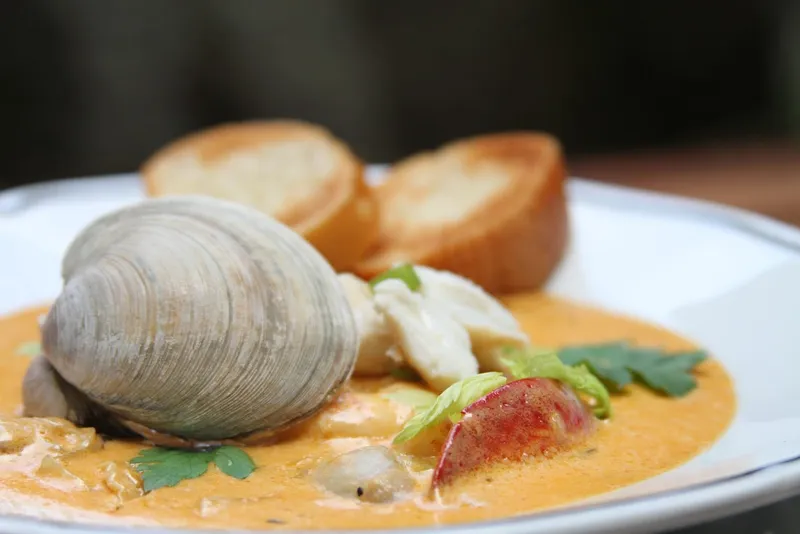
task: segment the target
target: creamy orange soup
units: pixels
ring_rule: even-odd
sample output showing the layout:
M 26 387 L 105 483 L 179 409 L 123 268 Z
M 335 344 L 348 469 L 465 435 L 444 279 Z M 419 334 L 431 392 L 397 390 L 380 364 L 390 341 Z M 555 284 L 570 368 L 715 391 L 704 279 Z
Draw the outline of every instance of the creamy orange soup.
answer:
M 411 413 L 411 409 L 382 395 L 387 391 L 411 385 L 398 383 L 395 379 L 353 380 L 337 402 L 278 444 L 246 448 L 258 467 L 245 481 L 225 476 L 212 465 L 204 476 L 140 495 L 138 475 L 127 464 L 145 445 L 138 441 L 100 440 L 89 430 L 79 435 L 63 435 L 59 420 L 47 421 L 53 442 L 66 444 L 60 452 L 50 443 L 36 441 L 19 451 L 8 445 L 12 433 L 18 431 L 22 378 L 31 358 L 17 352 L 21 343 L 38 340 L 38 316 L 47 311 L 43 307 L 0 319 L 0 453 L 0 505 L 0 512 L 125 524 L 157 524 L 180 527 L 271 529 L 380 528 L 464 522 L 511 516 L 567 504 L 638 482 L 675 467 L 706 449 L 723 433 L 734 415 L 735 401 L 731 380 L 719 363 L 709 359 L 695 370 L 699 386 L 685 398 L 667 398 L 632 385 L 625 394 L 613 396 L 614 419 L 602 423 L 594 437 L 574 449 L 551 457 L 489 467 L 457 480 L 436 502 L 427 497 L 435 456 L 424 450 L 408 457 L 419 495 L 402 503 L 374 504 L 333 496 L 318 488 L 310 475 L 317 465 L 345 452 L 371 444 L 391 446 L 391 440 Z M 514 296 L 504 300 L 537 344 L 553 346 L 625 339 L 673 350 L 693 348 L 688 342 L 660 328 L 583 307 L 540 294 Z

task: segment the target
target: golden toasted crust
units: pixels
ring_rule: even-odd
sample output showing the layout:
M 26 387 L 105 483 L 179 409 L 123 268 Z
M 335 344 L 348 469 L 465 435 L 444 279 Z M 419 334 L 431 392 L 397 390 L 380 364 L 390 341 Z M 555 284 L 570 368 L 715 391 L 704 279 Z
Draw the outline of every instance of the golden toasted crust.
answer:
M 199 194 L 228 199 L 255 207 L 293 228 L 319 250 L 338 271 L 350 268 L 373 242 L 377 234 L 377 207 L 363 179 L 363 164 L 346 145 L 322 127 L 299 121 L 275 120 L 224 124 L 185 136 L 171 143 L 154 154 L 142 165 L 141 172 L 147 195 L 154 197 L 182 194 Z
M 475 137 L 448 144 L 433 152 L 416 155 L 394 166 L 385 182 L 376 188 L 375 195 L 379 205 L 380 231 L 376 245 L 356 267 L 356 273 L 365 278 L 375 276 L 400 261 L 408 261 L 458 273 L 474 281 L 491 293 L 498 294 L 537 289 L 544 284 L 562 257 L 568 239 L 568 223 L 564 189 L 565 171 L 561 146 L 552 136 L 526 132 L 512 132 Z

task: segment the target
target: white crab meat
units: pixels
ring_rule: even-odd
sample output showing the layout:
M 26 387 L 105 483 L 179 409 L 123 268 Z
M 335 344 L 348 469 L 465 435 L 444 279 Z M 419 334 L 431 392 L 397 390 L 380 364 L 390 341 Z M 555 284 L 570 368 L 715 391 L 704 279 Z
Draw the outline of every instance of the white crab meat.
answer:
M 423 266 L 414 266 L 421 283 L 420 291 L 427 300 L 434 301 L 446 310 L 452 318 L 466 329 L 471 340 L 472 350 L 479 362 L 482 370 L 491 371 L 499 371 L 503 369 L 499 361 L 502 346 L 523 346 L 530 343 L 528 336 L 522 330 L 513 315 L 497 300 L 472 281 L 452 273 Z
M 456 382 L 478 373 L 478 362 L 473 354 L 469 335 L 464 327 L 437 300 L 433 300 L 420 293 L 412 292 L 405 283 L 396 279 L 387 279 L 374 286 L 374 300 L 376 309 L 383 314 L 391 327 L 408 364 L 414 368 L 432 388 L 441 391 Z
M 363 376 L 376 376 L 385 375 L 402 363 L 402 359 L 396 346 L 393 332 L 383 316 L 375 309 L 372 292 L 368 284 L 357 276 L 347 273 L 338 274 L 339 280 L 344 289 L 354 315 L 359 335 L 359 351 L 354 373 Z

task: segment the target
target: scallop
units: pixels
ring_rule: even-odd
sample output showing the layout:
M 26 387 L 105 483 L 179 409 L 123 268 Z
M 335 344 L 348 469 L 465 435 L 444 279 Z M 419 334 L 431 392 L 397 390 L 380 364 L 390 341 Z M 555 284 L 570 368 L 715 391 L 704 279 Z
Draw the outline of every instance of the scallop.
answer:
M 310 416 L 326 405 L 353 371 L 358 351 L 358 334 L 353 314 L 333 269 L 314 248 L 286 226 L 251 208 L 217 199 L 189 196 L 147 200 L 101 217 L 82 231 L 68 248 L 62 266 L 64 286 L 42 325 L 42 351 L 53 371 L 112 419 L 141 434 L 144 428 L 149 436 L 162 434 L 196 442 L 211 442 L 276 432 Z M 38 402 L 30 415 L 50 416 L 47 402 Z M 71 412 L 63 408 L 64 396 L 55 395 L 57 415 Z M 28 395 L 43 384 L 27 379 Z

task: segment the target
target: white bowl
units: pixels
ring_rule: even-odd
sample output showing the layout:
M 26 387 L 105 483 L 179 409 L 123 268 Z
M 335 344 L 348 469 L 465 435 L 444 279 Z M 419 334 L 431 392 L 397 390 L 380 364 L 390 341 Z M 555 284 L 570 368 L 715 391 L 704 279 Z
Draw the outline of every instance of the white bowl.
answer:
M 795 386 L 800 375 L 800 331 L 797 327 L 800 298 L 800 230 L 755 214 L 707 203 L 571 179 L 568 188 L 573 235 L 567 256 L 548 286 L 556 295 L 656 322 L 701 344 L 723 363 L 734 378 L 739 407 L 729 431 L 710 449 L 679 468 L 643 482 L 560 510 L 503 520 L 432 529 L 449 532 L 581 534 L 588 532 L 639 533 L 688 525 L 748 510 L 800 493 L 800 390 Z M 0 195 L 0 314 L 55 298 L 60 288 L 60 259 L 72 237 L 96 216 L 144 197 L 135 174 L 46 183 L 15 189 Z M 0 531 L 10 533 L 60 533 L 114 532 L 114 529 L 0 516 Z M 378 181 L 382 169 L 373 167 L 370 178 Z

